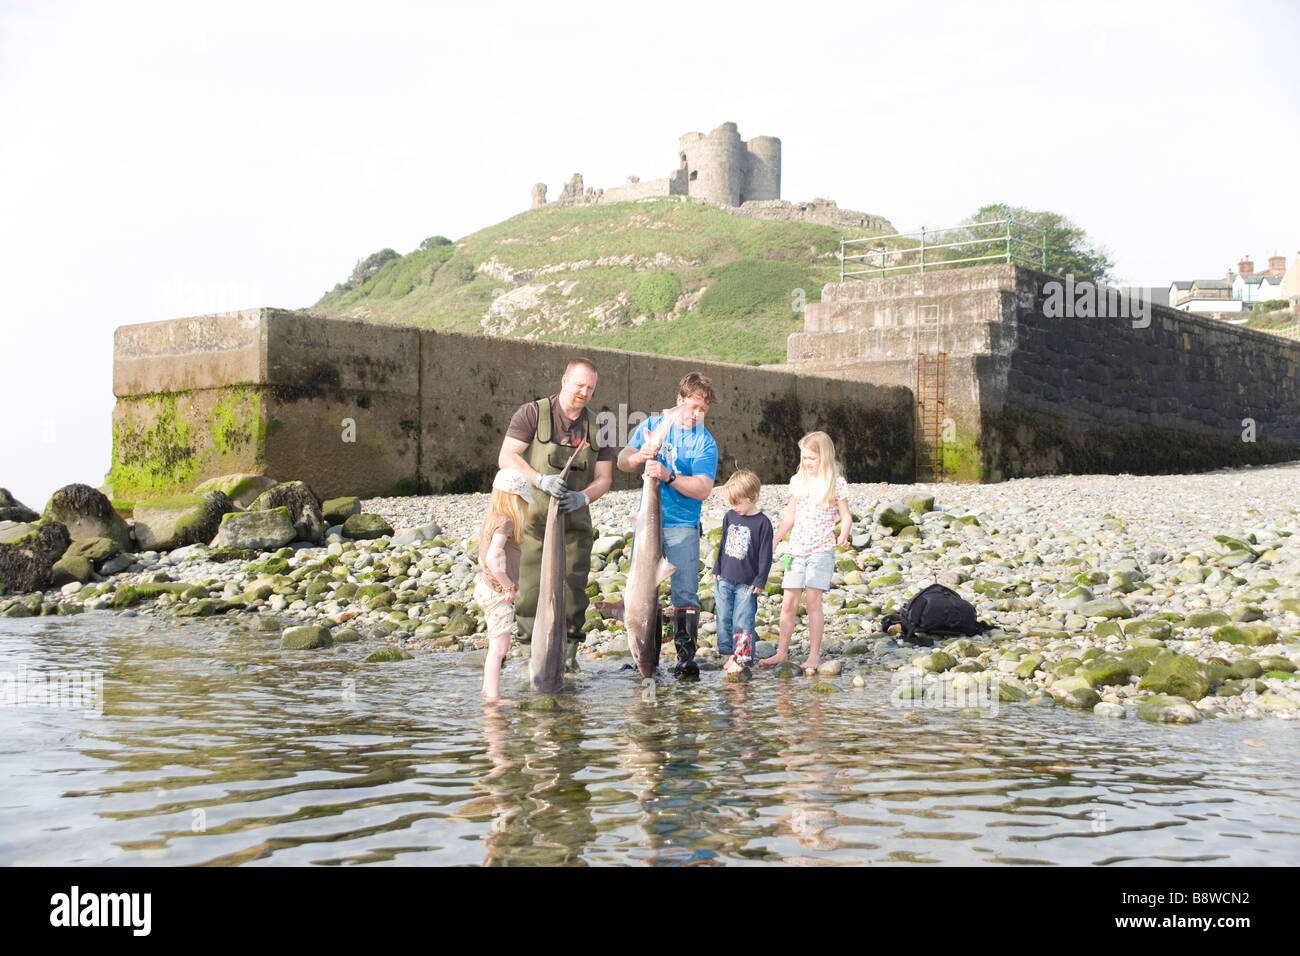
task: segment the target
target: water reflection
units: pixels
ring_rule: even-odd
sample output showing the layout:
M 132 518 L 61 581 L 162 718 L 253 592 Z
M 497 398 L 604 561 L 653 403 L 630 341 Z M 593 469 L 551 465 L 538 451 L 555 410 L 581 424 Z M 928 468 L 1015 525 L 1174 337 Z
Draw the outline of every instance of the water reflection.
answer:
M 4 668 L 104 670 L 104 717 L 71 710 L 0 708 L 0 863 L 322 864 L 651 865 L 933 863 L 1133 865 L 1175 861 L 1285 866 L 1300 860 L 1297 726 L 1281 722 L 1172 728 L 1007 707 L 995 717 L 940 711 L 903 712 L 890 707 L 887 675 L 863 689 L 818 694 L 812 682 L 761 677 L 748 684 L 726 684 L 715 671 L 698 683 L 661 682 L 653 691 L 612 667 L 590 670 L 553 710 L 533 710 L 531 694 L 517 687 L 521 707 L 479 705 L 477 668 L 448 655 L 383 665 L 363 664 L 366 647 L 347 645 L 320 652 L 281 652 L 276 638 L 222 621 L 180 625 L 89 614 L 63 621 L 5 620 L 0 635 Z

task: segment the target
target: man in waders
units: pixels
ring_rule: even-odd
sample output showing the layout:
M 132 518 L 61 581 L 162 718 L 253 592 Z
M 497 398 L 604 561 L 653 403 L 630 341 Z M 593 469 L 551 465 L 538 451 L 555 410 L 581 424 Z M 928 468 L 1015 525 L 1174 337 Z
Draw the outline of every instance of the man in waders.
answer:
M 566 607 L 568 611 L 567 670 L 577 670 L 576 651 L 585 636 L 583 629 L 589 598 L 586 592 L 594 535 L 588 506 L 608 490 L 612 477 L 613 447 L 600 447 L 598 431 L 587 408 L 597 383 L 597 372 L 590 361 L 580 358 L 568 363 L 558 394 L 521 405 L 511 418 L 499 455 L 498 467 L 520 470 L 540 491 L 557 499 L 565 521 Z M 514 611 L 525 642 L 530 641 L 539 595 L 540 566 L 547 513 L 545 497 L 531 508 L 522 546 L 519 588 Z M 566 483 L 559 476 L 574 447 L 584 439 L 590 444 L 574 458 Z

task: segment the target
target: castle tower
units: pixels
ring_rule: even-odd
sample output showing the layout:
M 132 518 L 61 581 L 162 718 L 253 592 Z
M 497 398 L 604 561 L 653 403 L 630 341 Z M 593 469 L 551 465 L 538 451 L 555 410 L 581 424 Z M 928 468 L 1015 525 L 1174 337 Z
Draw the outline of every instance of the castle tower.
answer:
M 760 136 L 752 139 L 746 144 L 748 155 L 747 175 L 741 198 L 742 202 L 752 200 L 776 200 L 780 198 L 781 143 L 776 137 Z
M 688 169 L 688 194 L 694 198 L 729 206 L 739 206 L 747 174 L 748 156 L 735 124 L 729 122 L 721 125 L 706 136 L 695 132 L 684 134 L 679 140 L 680 162 Z

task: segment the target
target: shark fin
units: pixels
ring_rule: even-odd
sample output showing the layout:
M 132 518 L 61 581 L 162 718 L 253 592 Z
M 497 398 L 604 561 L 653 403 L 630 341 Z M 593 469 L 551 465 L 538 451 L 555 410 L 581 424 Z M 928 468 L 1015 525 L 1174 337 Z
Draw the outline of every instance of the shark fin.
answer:
M 677 568 L 666 559 L 662 557 L 656 570 L 656 586 L 669 579 Z

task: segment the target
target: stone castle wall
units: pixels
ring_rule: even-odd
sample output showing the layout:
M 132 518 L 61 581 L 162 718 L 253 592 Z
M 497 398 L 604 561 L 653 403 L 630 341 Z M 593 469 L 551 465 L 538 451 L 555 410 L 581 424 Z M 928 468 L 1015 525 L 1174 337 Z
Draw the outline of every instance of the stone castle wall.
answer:
M 207 478 L 236 471 L 306 480 L 319 496 L 409 494 L 422 487 L 446 493 L 488 490 L 507 421 L 520 403 L 555 392 L 568 360 L 583 354 L 595 363 L 601 376 L 591 411 L 615 444 L 630 436 L 633 412 L 654 413 L 674 401 L 678 381 L 688 370 L 700 369 L 714 381 L 720 400 L 705 422 L 720 448 L 719 479 L 741 466 L 754 471 L 766 482 L 786 482 L 798 465 L 797 440 L 809 430 L 824 429 L 838 440 L 851 481 L 909 481 L 913 475 L 912 400 L 906 389 L 651 355 L 486 337 L 266 309 L 120 327 L 115 333 L 113 496 L 124 501 L 187 490 Z M 635 477 L 615 471 L 615 487 L 632 487 Z

